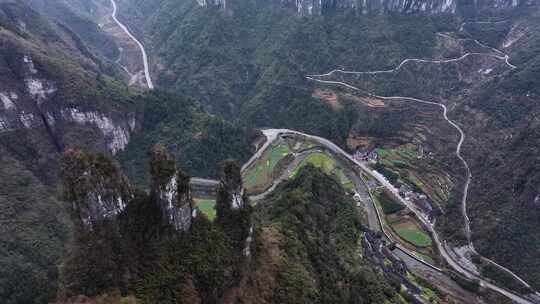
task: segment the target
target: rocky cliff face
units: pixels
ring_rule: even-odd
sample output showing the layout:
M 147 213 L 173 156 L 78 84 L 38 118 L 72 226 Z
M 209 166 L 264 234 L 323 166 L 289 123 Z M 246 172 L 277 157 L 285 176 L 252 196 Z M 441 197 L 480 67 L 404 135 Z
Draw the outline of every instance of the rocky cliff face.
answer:
M 241 168 L 237 162 L 233 161 L 226 161 L 222 164 L 221 173 L 221 180 L 218 189 L 218 193 L 216 203 L 217 219 L 217 223 L 223 226 L 228 235 L 236 244 L 236 248 L 242 248 L 241 252 L 244 257 L 250 258 L 252 253 L 251 248 L 254 238 L 254 232 L 251 217 L 252 210 L 244 190 L 241 172 Z
M 114 154 L 124 149 L 129 140 L 130 134 L 135 129 L 135 116 L 133 112 L 129 113 L 108 112 L 104 109 L 86 105 L 77 105 L 72 102 L 76 100 L 66 100 L 61 96 L 65 93 L 65 79 L 58 79 L 57 75 L 52 75 L 47 69 L 47 61 L 29 52 L 19 52 L 13 48 L 9 57 L 10 61 L 0 78 L 4 79 L 0 85 L 0 133 L 11 132 L 24 129 L 29 131 L 43 129 L 50 134 L 58 149 L 62 150 L 64 144 L 61 139 L 66 132 L 65 128 L 70 125 L 77 125 L 91 128 L 97 131 L 104 144 L 103 148 Z M 59 88 L 64 91 L 58 92 Z
M 226 193 L 228 200 L 228 207 L 232 210 L 242 209 L 246 207 L 246 204 L 244 198 L 244 189 L 239 166 L 236 162 L 226 162 L 223 166 L 221 177 L 221 182 L 219 187 L 221 188 L 223 193 Z
M 475 10 L 498 9 L 507 9 L 521 6 L 534 4 L 535 0 L 474 0 L 474 2 L 465 4 L 457 0 L 277 0 L 282 5 L 296 9 L 299 14 L 306 15 L 318 15 L 330 10 L 341 9 L 350 9 L 362 14 L 383 13 L 392 12 L 410 14 L 441 14 L 445 13 L 454 14 L 461 8 L 467 7 Z M 214 5 L 222 8 L 226 8 L 226 0 L 213 0 L 209 1 L 203 0 L 197 0 L 200 6 Z
M 128 205 L 135 197 L 134 191 L 130 184 L 129 180 L 115 163 L 102 154 L 89 153 L 76 149 L 70 149 L 64 153 L 61 162 L 61 175 L 64 199 L 69 205 L 73 217 L 78 224 L 86 229 L 91 230 L 104 219 L 113 219 L 125 210 Z M 189 177 L 177 168 L 174 156 L 166 151 L 164 147 L 158 145 L 152 149 L 151 170 L 152 179 L 151 194 L 152 203 L 159 207 L 163 220 L 172 226 L 177 231 L 187 231 L 191 227 L 192 218 L 196 216 L 193 206 L 189 181 Z
M 64 246 L 68 229 L 67 220 L 69 216 L 65 207 L 56 201 L 60 153 L 75 147 L 84 147 L 89 150 L 112 154 L 117 153 L 125 146 L 135 125 L 135 116 L 126 91 L 111 79 L 104 75 L 103 62 L 98 55 L 92 55 L 78 36 L 67 27 L 45 17 L 18 1 L 0 1 L 0 156 L 0 180 L 5 181 L 0 186 L 0 203 L 3 216 L 17 216 L 17 221 L 2 221 L 3 233 L 2 243 L 14 244 L 0 253 L 0 277 L 9 278 L 0 282 L 0 297 L 5 302 L 20 303 L 24 302 L 33 303 L 49 302 L 54 295 L 57 284 L 58 274 L 55 270 Z M 70 172 L 72 178 L 78 177 L 79 190 L 70 192 L 71 209 L 78 209 L 76 220 L 86 229 L 95 229 L 94 223 L 109 218 L 123 210 L 130 193 L 129 187 L 114 169 L 117 178 L 109 178 L 96 167 L 89 166 L 87 170 Z
M 65 199 L 70 205 L 73 218 L 86 229 L 92 230 L 95 225 L 104 220 L 112 218 L 121 213 L 126 207 L 129 200 L 133 198 L 133 192 L 128 180 L 118 167 L 110 160 L 102 155 L 98 155 L 88 154 L 80 150 L 70 150 L 64 154 L 62 162 L 62 170 L 61 174 L 64 187 L 64 195 Z
M 56 23 L 45 18 L 19 2 L 0 3 L 0 134 L 1 144 L 43 181 L 49 184 L 56 182 L 58 165 L 57 158 L 59 153 L 71 147 L 85 147 L 93 151 L 106 152 L 114 155 L 125 148 L 136 125 L 134 108 L 128 103 L 129 97 L 127 93 L 120 90 L 112 80 L 103 74 L 100 59 L 90 54 L 75 34 Z
M 167 152 L 165 148 L 161 146 L 155 146 L 152 152 L 151 168 L 152 176 L 152 195 L 159 205 L 164 217 L 177 231 L 187 231 L 191 227 L 192 217 L 196 216 L 192 204 L 192 199 L 190 191 L 189 177 L 177 168 L 175 159 L 173 155 Z

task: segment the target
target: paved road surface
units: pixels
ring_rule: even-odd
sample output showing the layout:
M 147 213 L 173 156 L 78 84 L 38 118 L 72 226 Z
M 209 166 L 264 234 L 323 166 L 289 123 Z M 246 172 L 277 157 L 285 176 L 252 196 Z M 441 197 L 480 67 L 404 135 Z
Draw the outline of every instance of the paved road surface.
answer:
M 488 282 L 481 277 L 462 266 L 459 262 L 454 261 L 448 252 L 448 248 L 443 244 L 433 226 L 426 217 L 409 202 L 405 200 L 397 193 L 397 189 L 392 185 L 383 177 L 375 171 L 373 171 L 364 164 L 357 161 L 338 146 L 326 139 L 316 136 L 314 136 L 291 130 L 285 129 L 268 129 L 262 131 L 267 138 L 267 141 L 272 141 L 282 134 L 289 134 L 301 136 L 317 142 L 336 154 L 338 154 L 352 162 L 384 186 L 399 200 L 410 209 L 411 209 L 430 231 L 441 255 L 450 266 L 455 270 L 470 279 L 478 280 L 483 287 L 493 290 L 509 298 L 515 302 L 521 304 L 536 304 L 531 301 L 500 287 Z
M 509 55 L 501 56 L 492 54 L 478 53 L 470 52 L 472 53 L 467 53 L 458 58 L 437 60 L 415 59 L 406 59 L 401 62 L 398 66 L 394 68 L 389 70 L 367 71 L 363 72 L 351 71 L 340 70 L 340 69 L 333 70 L 325 74 L 308 75 L 308 78 L 315 77 L 327 77 L 339 73 L 345 74 L 364 75 L 389 74 L 398 72 L 403 66 L 409 63 L 414 62 L 421 63 L 442 64 L 453 63 L 461 61 L 469 57 L 476 56 L 486 57 L 490 57 L 505 61 L 505 64 L 509 66 L 510 68 L 514 69 L 517 67 L 509 63 Z
M 141 51 L 144 68 L 144 72 L 147 85 L 149 89 L 153 89 L 154 87 L 151 77 L 149 69 L 148 59 L 146 51 L 143 45 L 137 38 L 133 36 L 126 26 L 117 19 L 117 6 L 114 0 L 110 0 L 113 7 L 113 11 L 111 15 L 113 19 L 122 30 L 137 44 Z

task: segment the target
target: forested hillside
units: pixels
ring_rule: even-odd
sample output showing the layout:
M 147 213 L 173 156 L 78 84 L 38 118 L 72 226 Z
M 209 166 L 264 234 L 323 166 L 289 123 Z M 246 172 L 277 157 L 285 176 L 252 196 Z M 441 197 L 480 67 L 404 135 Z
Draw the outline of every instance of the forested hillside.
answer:
M 328 76 L 325 80 L 336 80 L 358 87 L 361 95 L 367 92 L 383 96 L 397 96 L 417 98 L 446 105 L 451 119 L 461 127 L 466 136 L 463 147 L 465 159 L 471 167 L 472 183 L 469 192 L 467 208 L 471 223 L 473 241 L 478 252 L 510 268 L 538 288 L 539 272 L 529 270 L 538 267 L 538 199 L 538 159 L 532 156 L 531 151 L 538 149 L 538 119 L 540 111 L 536 81 L 538 77 L 538 27 L 540 23 L 537 9 L 512 15 L 500 14 L 498 18 L 501 22 L 465 23 L 452 32 L 439 34 L 433 56 L 425 61 L 409 61 L 392 73 L 348 75 L 344 73 Z M 466 173 L 463 166 L 455 156 L 455 149 L 459 139 L 455 130 L 441 130 L 434 122 L 422 123 L 426 115 L 440 121 L 443 117 L 436 107 L 420 104 L 411 100 L 396 101 L 396 104 L 415 110 L 416 131 L 405 123 L 401 133 L 425 134 L 426 138 L 417 137 L 416 141 L 428 146 L 439 166 L 454 177 L 458 186 L 452 190 L 452 196 L 444 203 L 445 215 L 438 222 L 441 230 L 457 244 L 464 245 L 466 241 L 463 225 L 462 205 L 458 198 L 462 196 Z M 435 60 L 461 58 L 453 62 L 442 63 Z M 430 116 L 426 111 L 435 111 Z M 360 137 L 366 133 L 359 132 Z
M 540 289 L 540 181 L 538 152 L 540 148 L 540 12 L 534 1 L 488 0 L 468 4 L 463 1 L 386 1 L 384 7 L 371 0 L 358 6 L 347 0 L 329 1 L 197 0 L 116 0 L 119 21 L 112 17 L 111 0 L 0 0 L 0 298 L 2 303 L 138 303 L 398 303 L 422 301 L 445 304 L 462 299 L 506 303 L 481 287 L 479 277 L 530 298 L 531 289 Z M 377 193 L 382 186 L 363 173 L 346 185 L 367 187 L 360 201 L 354 201 L 335 178 L 308 164 L 292 173 L 284 171 L 272 193 L 258 194 L 252 203 L 244 192 L 241 166 L 263 142 L 259 128 L 287 128 L 325 137 L 387 177 L 404 195 L 410 187 L 428 202 L 425 227 L 416 227 L 431 244 L 436 241 L 428 227 L 432 223 L 452 254 L 474 253 L 459 261 L 479 272 L 470 281 L 454 274 L 434 246 L 404 263 L 395 251 L 394 239 L 367 228 L 391 229 L 383 222 L 398 215 L 377 215 Z M 326 149 L 309 142 L 294 143 L 289 137 L 290 148 L 269 149 L 259 168 L 285 168 L 307 157 L 306 151 L 321 153 Z M 532 285 L 530 289 L 476 252 L 512 270 Z M 145 52 L 156 89 L 145 91 L 144 80 Z M 189 177 L 205 177 L 200 193 L 195 197 Z M 462 200 L 469 169 L 472 176 L 464 214 Z M 472 247 L 467 248 L 466 219 L 472 228 Z M 398 216 L 413 217 L 413 212 L 399 204 Z M 448 297 L 422 278 L 443 284 Z M 206 216 L 200 201 L 207 203 L 216 218 Z M 268 186 L 279 178 L 267 173 Z M 394 96 L 388 100 L 372 94 Z
M 71 230 L 64 207 L 59 201 L 56 189 L 58 170 L 57 156 L 63 149 L 73 146 L 83 146 L 96 150 L 111 152 L 122 145 L 121 135 L 129 132 L 129 119 L 132 112 L 131 98 L 122 86 L 107 76 L 102 76 L 99 60 L 90 54 L 85 47 L 72 32 L 44 17 L 17 1 L 0 2 L 0 150 L 2 156 L 0 160 L 0 195 L 1 207 L 0 220 L 2 228 L 0 235 L 0 296 L 5 303 L 46 303 L 56 295 L 58 272 L 57 267 L 63 252 L 63 245 Z
M 281 187 L 270 199 L 253 208 L 245 196 L 241 205 L 234 205 L 234 197 L 242 186 L 239 164 L 230 161 L 222 164 L 216 205 L 217 218 L 212 222 L 199 212 L 188 212 L 187 225 L 180 229 L 173 225 L 172 216 L 184 208 L 193 209 L 189 187 L 182 171 L 175 163 L 174 158 L 161 148 L 153 149 L 151 166 L 152 184 L 150 194 L 135 190 L 133 198 L 125 200 L 124 191 L 133 191 L 117 165 L 104 157 L 75 150 L 68 151 L 63 157 L 62 170 L 64 195 L 75 229 L 62 270 L 62 296 L 58 303 L 69 303 L 71 297 L 83 294 L 89 296 L 112 294 L 117 289 L 146 303 L 220 303 L 224 302 L 265 303 L 345 302 L 350 303 L 405 303 L 398 286 L 391 286 L 368 259 L 364 258 L 361 240 L 366 229 L 360 221 L 352 200 L 334 178 L 311 166 L 304 167 L 295 179 Z M 178 189 L 169 189 L 166 185 L 170 176 L 177 176 Z M 101 200 L 95 200 L 96 191 L 101 195 Z M 117 195 L 122 198 L 123 203 L 117 203 Z M 94 209 L 101 203 L 104 209 Z
M 199 100 L 211 112 L 249 126 L 277 126 L 307 131 L 328 137 L 343 143 L 354 120 L 346 109 L 335 112 L 331 107 L 312 96 L 312 85 L 304 76 L 340 67 L 364 70 L 389 67 L 398 63 L 401 58 L 430 56 L 435 38 L 435 32 L 452 28 L 457 21 L 445 16 L 432 17 L 426 16 L 379 15 L 359 17 L 352 13 L 343 12 L 321 16 L 300 17 L 293 11 L 266 2 L 232 1 L 227 12 L 211 7 L 199 7 L 195 1 L 122 1 L 124 9 L 119 13 L 135 27 L 153 51 L 158 84 Z
M 103 49 L 96 51 L 97 45 L 91 45 L 64 24 L 40 14 L 19 1 L 0 2 L 0 152 L 0 179 L 2 183 L 0 191 L 2 232 L 0 238 L 0 266 L 1 270 L 0 297 L 7 303 L 45 303 L 56 296 L 59 263 L 63 254 L 63 246 L 71 231 L 65 210 L 58 196 L 59 155 L 68 148 L 79 147 L 114 156 L 129 147 L 120 157 L 127 165 L 136 162 L 146 164 L 148 149 L 155 143 L 161 142 L 170 146 L 186 163 L 186 168 L 193 175 L 212 176 L 219 161 L 232 157 L 247 158 L 251 148 L 247 131 L 206 113 L 195 100 L 157 92 L 146 95 L 131 91 L 121 82 L 113 78 L 108 60 L 100 55 Z M 130 170 L 137 181 L 144 181 L 148 174 L 137 174 L 143 170 L 133 165 Z M 182 137 L 184 145 L 178 146 Z
M 92 52 L 101 55 L 111 61 L 116 60 L 119 54 L 119 50 L 117 45 L 113 38 L 107 35 L 100 29 L 99 25 L 95 23 L 92 17 L 97 8 L 96 4 L 92 1 L 86 1 L 82 0 L 70 1 L 60 0 L 56 1 L 36 0 L 21 0 L 34 10 L 58 22 L 66 29 L 75 33 L 88 48 Z
M 169 93 L 154 91 L 135 98 L 140 119 L 140 128 L 132 138 L 125 151 L 119 154 L 118 158 L 130 177 L 138 184 L 143 184 L 148 181 L 148 158 L 147 153 L 154 144 L 159 143 L 167 147 L 181 160 L 183 168 L 192 175 L 199 177 L 214 177 L 218 176 L 216 169 L 219 161 L 230 158 L 234 158 L 243 161 L 247 160 L 252 152 L 251 142 L 256 134 L 220 118 L 207 114 L 199 103 L 192 99 Z
M 153 51 L 159 85 L 199 99 L 205 108 L 214 113 L 249 126 L 284 127 L 322 135 L 344 145 L 346 139 L 352 135 L 390 146 L 409 142 L 419 130 L 410 129 L 416 118 L 407 126 L 408 118 L 424 116 L 422 107 L 390 111 L 382 109 L 358 108 L 353 101 L 343 101 L 337 107 L 332 99 L 318 96 L 313 83 L 306 80 L 305 75 L 324 73 L 336 69 L 355 71 L 390 70 L 407 58 L 457 58 L 468 52 L 490 52 L 504 60 L 467 57 L 462 64 L 405 66 L 400 73 L 342 77 L 368 92 L 430 99 L 448 105 L 461 126 L 468 130 L 464 148 L 466 158 L 472 162 L 473 179 L 469 208 L 472 217 L 473 237 L 480 251 L 526 276 L 531 283 L 538 282 L 537 271 L 529 272 L 528 267 L 537 267 L 538 243 L 535 239 L 538 215 L 536 207 L 538 192 L 535 181 L 536 158 L 529 155 L 536 145 L 537 95 L 538 7 L 530 2 L 521 2 L 512 10 L 509 2 L 495 4 L 487 0 L 470 6 L 458 2 L 458 9 L 453 14 L 397 14 L 393 12 L 359 15 L 352 10 L 327 8 L 323 14 L 309 16 L 287 6 L 270 1 L 230 1 L 225 8 L 221 4 L 202 6 L 192 1 L 153 1 L 123 0 L 122 18 L 132 25 Z M 461 206 L 456 198 L 462 195 L 465 172 L 453 153 L 454 133 L 444 133 L 425 140 L 438 155 L 439 168 L 452 175 L 455 184 L 448 202 L 448 214 L 438 222 L 444 232 L 457 243 L 464 242 Z M 518 68 L 509 71 L 502 54 L 489 48 L 501 49 Z M 514 254 L 521 248 L 527 248 L 524 256 Z M 441 38 L 440 33 L 453 34 L 448 38 Z M 432 132 L 438 132 L 439 126 L 433 126 Z

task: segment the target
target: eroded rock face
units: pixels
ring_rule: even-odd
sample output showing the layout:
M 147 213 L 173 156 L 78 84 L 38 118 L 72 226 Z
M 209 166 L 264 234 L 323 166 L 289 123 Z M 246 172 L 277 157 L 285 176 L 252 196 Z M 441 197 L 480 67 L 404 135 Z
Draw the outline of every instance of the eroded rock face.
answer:
M 151 164 L 152 182 L 152 194 L 159 205 L 164 217 L 177 231 L 188 231 L 191 226 L 193 217 L 196 216 L 192 204 L 192 200 L 189 182 L 190 178 L 177 167 L 175 159 L 173 155 L 167 152 L 165 148 L 161 146 L 153 147 Z
M 221 186 L 227 193 L 230 197 L 230 209 L 235 210 L 244 208 L 246 205 L 244 199 L 244 191 L 243 184 L 240 171 L 242 170 L 239 165 L 235 162 L 226 162 L 223 166 L 222 174 L 221 179 Z
M 353 9 L 363 14 L 376 13 L 396 12 L 403 13 L 428 13 L 432 14 L 445 13 L 455 13 L 457 4 L 455 0 L 298 0 L 294 3 L 299 14 L 319 14 L 331 9 Z
M 86 229 L 91 230 L 100 222 L 104 220 L 113 218 L 119 214 L 126 208 L 128 201 L 133 198 L 133 191 L 126 176 L 121 171 L 112 161 L 102 155 L 95 155 L 86 153 L 80 150 L 70 150 L 64 153 L 62 160 L 61 176 L 64 187 L 63 189 L 65 201 L 69 203 L 71 212 L 73 217 L 80 225 Z
M 224 9 L 228 8 L 227 7 L 227 0 L 197 0 L 197 3 L 201 6 L 214 6 Z
M 351 9 L 363 14 L 395 12 L 409 14 L 440 14 L 447 13 L 452 14 L 456 13 L 458 9 L 466 6 L 471 7 L 476 10 L 495 9 L 503 9 L 514 8 L 523 5 L 535 4 L 533 0 L 474 0 L 474 3 L 464 5 L 461 1 L 455 0 L 276 0 L 281 4 L 288 7 L 294 7 L 300 15 L 315 15 L 323 13 L 326 11 L 338 9 Z M 226 8 L 226 0 L 197 0 L 198 4 L 202 6 L 207 6 L 211 5 Z
M 128 120 L 118 121 L 98 111 L 84 111 L 77 108 L 65 108 L 60 110 L 60 114 L 59 118 L 65 121 L 83 125 L 85 124 L 97 127 L 104 137 L 106 142 L 108 151 L 113 155 L 125 149 L 125 148 L 129 142 L 130 136 L 135 127 L 135 116 L 131 116 Z M 55 125 L 54 115 L 50 115 L 51 119 L 50 124 Z
M 129 113 L 108 113 L 95 109 L 87 109 L 65 105 L 63 100 L 58 100 L 55 96 L 58 91 L 55 80 L 40 70 L 39 66 L 31 54 L 24 54 L 19 57 L 24 86 L 22 87 L 15 83 L 5 82 L 0 85 L 0 133 L 25 129 L 42 129 L 46 128 L 58 138 L 62 137 L 65 128 L 69 124 L 75 124 L 96 129 L 101 134 L 107 151 L 114 155 L 123 150 L 127 146 L 131 134 L 135 128 L 135 113 Z
M 237 248 L 242 248 L 241 254 L 245 257 L 250 258 L 252 254 L 251 248 L 254 240 L 254 231 L 251 218 L 252 210 L 246 195 L 245 197 L 241 173 L 241 166 L 235 161 L 224 161 L 221 167 L 221 176 L 216 203 L 217 219 L 217 223 L 223 226 L 225 231 L 236 244 Z

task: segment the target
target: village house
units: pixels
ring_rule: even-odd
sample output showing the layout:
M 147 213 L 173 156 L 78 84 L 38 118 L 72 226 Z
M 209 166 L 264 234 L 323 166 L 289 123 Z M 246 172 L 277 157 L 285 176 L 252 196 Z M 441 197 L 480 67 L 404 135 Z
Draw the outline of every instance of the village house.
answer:
M 353 158 L 358 161 L 371 162 L 375 163 L 379 161 L 379 157 L 378 153 L 376 149 L 371 149 L 363 147 L 357 147 L 354 154 L 353 153 Z

